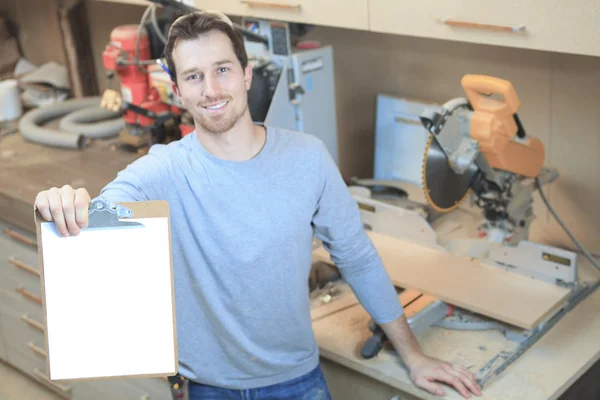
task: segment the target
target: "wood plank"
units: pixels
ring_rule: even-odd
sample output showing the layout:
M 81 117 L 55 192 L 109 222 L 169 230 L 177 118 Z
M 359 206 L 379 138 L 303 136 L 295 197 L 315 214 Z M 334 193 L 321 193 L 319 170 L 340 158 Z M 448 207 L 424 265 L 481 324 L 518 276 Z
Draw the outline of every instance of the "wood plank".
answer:
M 432 249 L 371 231 L 368 233 L 376 248 L 394 284 L 404 288 L 411 288 L 429 294 L 449 303 L 521 328 L 531 329 L 546 317 L 552 314 L 567 298 L 569 290 L 485 264 L 477 260 L 473 260 Z M 317 257 L 325 257 L 327 250 L 320 248 L 315 250 Z

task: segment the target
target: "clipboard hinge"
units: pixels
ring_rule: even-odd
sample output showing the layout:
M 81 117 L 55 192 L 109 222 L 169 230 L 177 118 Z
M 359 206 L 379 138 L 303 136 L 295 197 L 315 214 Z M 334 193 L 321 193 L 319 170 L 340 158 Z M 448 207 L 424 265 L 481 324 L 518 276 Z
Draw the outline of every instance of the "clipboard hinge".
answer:
M 133 214 L 132 210 L 120 205 L 108 202 L 104 196 L 98 196 L 90 202 L 89 211 L 89 221 L 87 229 L 102 228 L 129 227 L 144 227 L 140 222 L 121 221 L 120 218 L 131 218 Z

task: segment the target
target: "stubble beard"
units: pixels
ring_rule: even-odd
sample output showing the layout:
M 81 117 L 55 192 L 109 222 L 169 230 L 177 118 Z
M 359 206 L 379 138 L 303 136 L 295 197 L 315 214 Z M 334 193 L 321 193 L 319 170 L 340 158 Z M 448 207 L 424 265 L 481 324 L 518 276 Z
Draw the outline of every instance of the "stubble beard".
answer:
M 221 134 L 226 132 L 233 128 L 239 119 L 241 119 L 244 114 L 248 108 L 247 102 L 244 107 L 240 112 L 236 114 L 235 111 L 218 119 L 212 119 L 203 115 L 199 115 L 197 121 L 202 128 L 208 133 L 215 135 Z

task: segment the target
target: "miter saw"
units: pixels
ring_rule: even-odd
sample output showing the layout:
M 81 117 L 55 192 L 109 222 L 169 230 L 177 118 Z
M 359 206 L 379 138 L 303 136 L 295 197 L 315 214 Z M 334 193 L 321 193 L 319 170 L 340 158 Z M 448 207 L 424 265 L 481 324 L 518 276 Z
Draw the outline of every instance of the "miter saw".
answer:
M 461 83 L 468 97 L 454 99 L 446 103 L 438 110 L 428 110 L 419 117 L 430 134 L 423 161 L 422 180 L 425 197 L 435 210 L 445 212 L 454 210 L 472 193 L 475 204 L 483 208 L 486 222 L 482 227 L 481 236 L 487 236 L 491 241 L 513 244 L 527 238 L 528 229 L 533 217 L 531 207 L 536 177 L 546 184 L 559 176 L 554 170 L 543 169 L 545 151 L 540 139 L 526 135 L 517 113 L 520 103 L 512 84 L 506 80 L 480 75 L 465 75 Z M 458 129 L 443 129 L 451 117 L 456 119 Z
M 520 103 L 512 84 L 508 81 L 493 77 L 478 75 L 465 75 L 461 83 L 468 97 L 452 99 L 439 108 L 424 111 L 419 118 L 430 135 L 424 154 L 422 170 L 422 188 L 428 205 L 438 213 L 448 213 L 457 209 L 469 197 L 473 204 L 483 209 L 484 218 L 478 227 L 478 236 L 452 240 L 442 246 L 446 251 L 480 259 L 487 264 L 570 289 L 570 295 L 562 307 L 532 330 L 521 330 L 454 307 L 422 293 L 405 307 L 408 322 L 415 334 L 434 325 L 452 329 L 500 329 L 509 340 L 518 344 L 514 352 L 502 352 L 492 359 L 480 372 L 478 381 L 482 386 L 501 372 L 542 336 L 571 309 L 598 287 L 600 281 L 590 282 L 578 280 L 578 253 L 528 241 L 529 227 L 533 219 L 533 192 L 539 189 L 542 198 L 552 213 L 584 254 L 598 268 L 597 264 L 566 229 L 545 198 L 540 186 L 555 180 L 558 174 L 555 170 L 544 168 L 544 147 L 539 139 L 527 135 L 517 113 Z M 383 207 L 367 195 L 358 195 L 356 190 L 354 196 L 358 204 L 365 227 L 438 249 L 442 248 L 439 238 L 414 211 L 393 212 L 389 206 Z M 381 349 L 386 338 L 381 328 L 371 321 L 369 326 L 373 333 L 360 352 L 364 358 L 374 357 Z M 419 298 L 427 298 L 426 304 L 417 304 Z M 390 226 L 406 227 L 396 232 Z

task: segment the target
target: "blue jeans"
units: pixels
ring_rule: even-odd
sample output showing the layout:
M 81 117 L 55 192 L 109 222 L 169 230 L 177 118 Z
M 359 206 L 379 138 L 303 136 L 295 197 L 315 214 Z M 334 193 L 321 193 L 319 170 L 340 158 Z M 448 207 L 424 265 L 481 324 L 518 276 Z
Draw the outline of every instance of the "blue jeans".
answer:
M 189 400 L 332 400 L 324 377 L 320 365 L 312 371 L 300 377 L 277 384 L 258 388 L 237 390 L 228 389 L 210 386 L 190 381 L 188 383 Z

